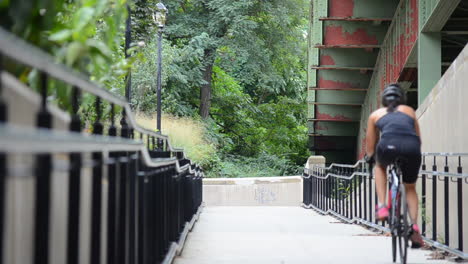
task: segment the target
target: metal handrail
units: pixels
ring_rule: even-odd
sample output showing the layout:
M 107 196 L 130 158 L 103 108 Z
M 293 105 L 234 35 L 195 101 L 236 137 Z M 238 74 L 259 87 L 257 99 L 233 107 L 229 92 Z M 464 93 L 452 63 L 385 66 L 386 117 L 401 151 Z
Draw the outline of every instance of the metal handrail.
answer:
M 3 55 L 21 63 L 39 70 L 57 79 L 84 91 L 99 97 L 109 102 L 122 107 L 125 109 L 126 116 L 132 128 L 138 132 L 147 134 L 159 139 L 166 140 L 170 151 L 177 152 L 183 151 L 181 149 L 173 148 L 169 140 L 167 135 L 163 135 L 144 128 L 138 125 L 130 106 L 126 100 L 119 96 L 114 94 L 95 83 L 88 80 L 86 76 L 73 70 L 65 65 L 55 62 L 52 56 L 19 38 L 0 27 L 0 51 Z
M 319 179 L 326 179 L 330 177 L 333 177 L 341 179 L 350 180 L 354 178 L 356 176 L 369 176 L 369 173 L 359 172 L 354 172 L 349 176 L 345 176 L 332 173 L 329 173 L 324 176 L 321 176 L 312 174 L 305 176 L 304 174 L 302 177 L 307 179 L 311 177 L 313 177 Z
M 390 232 L 389 228 L 378 225 L 358 217 L 354 217 L 351 219 L 343 216 L 333 210 L 329 209 L 325 211 L 311 204 L 309 205 L 302 204 L 302 207 L 309 209 L 312 209 L 323 215 L 331 215 L 349 224 L 360 223 L 368 226 L 383 232 Z M 433 241 L 423 236 L 423 240 L 428 244 L 434 247 L 445 251 L 458 256 L 463 259 L 468 259 L 468 253 L 463 252 L 457 249 L 451 248 L 441 243 Z
M 464 153 L 450 152 L 439 152 L 441 153 L 433 152 L 424 152 L 423 151 L 422 156 L 444 156 L 448 157 L 459 156 L 468 156 L 468 153 Z
M 430 175 L 439 176 L 458 178 L 467 178 L 468 176 L 468 174 L 464 173 L 456 173 L 442 172 L 434 171 L 420 170 L 419 174 L 426 174 Z
M 468 153 L 444 152 L 440 153 L 422 153 L 422 157 L 432 157 L 423 159 L 419 175 L 422 187 L 421 194 L 422 199 L 421 204 L 422 210 L 432 207 L 432 221 L 422 217 L 422 234 L 427 244 L 453 254 L 462 259 L 468 259 L 468 254 L 463 244 L 463 229 L 467 227 L 463 219 L 463 184 L 468 184 L 468 174 L 463 172 L 463 164 L 462 160 Z M 329 214 L 348 223 L 360 223 L 382 231 L 388 231 L 384 224 L 378 225 L 373 212 L 373 208 L 377 203 L 373 181 L 366 166 L 359 167 L 354 170 L 348 169 L 357 167 L 354 165 L 342 166 L 335 164 L 326 168 L 319 166 L 314 166 L 308 169 L 304 169 L 303 200 L 303 207 L 313 209 L 322 214 Z M 457 245 L 449 239 L 450 231 L 449 224 L 452 225 L 452 217 L 456 217 L 456 224 L 459 232 Z M 442 217 L 445 224 L 445 242 L 438 242 L 437 221 Z M 438 181 L 442 182 L 444 205 L 438 211 Z M 455 191 L 457 195 L 456 204 L 451 203 L 449 194 Z M 432 234 L 430 239 L 426 233 L 426 226 L 431 221 Z M 455 216 L 450 213 L 448 208 L 456 207 L 457 212 Z M 432 188 L 432 196 L 427 196 L 427 189 Z M 436 157 L 445 157 L 443 166 L 439 166 L 442 159 Z M 357 176 L 363 177 L 358 181 L 352 181 Z M 431 197 L 432 203 L 427 203 L 427 197 Z M 448 161 L 457 159 L 457 164 Z M 449 185 L 451 180 L 456 186 Z M 426 170 L 432 165 L 432 170 Z M 361 160 L 355 164 L 365 162 Z M 330 176 L 336 180 L 329 180 Z M 444 215 L 437 216 L 437 212 Z M 340 168 L 331 168 L 335 166 Z
M 354 165 L 346 164 L 335 163 L 331 163 L 328 167 L 324 167 L 319 165 L 313 165 L 314 168 L 326 169 L 330 169 L 334 167 L 351 168 L 357 168 L 359 165 L 360 164 L 364 162 L 364 160 L 358 160 Z M 311 169 L 310 167 L 309 169 Z
M 90 196 L 90 206 L 85 206 L 91 217 L 89 222 L 91 233 L 89 238 L 91 262 L 97 262 L 104 253 L 110 263 L 125 256 L 141 259 L 146 263 L 150 260 L 161 262 L 165 256 L 170 261 L 180 251 L 187 235 L 202 209 L 202 180 L 204 173 L 200 166 L 185 157 L 183 150 L 172 147 L 169 137 L 139 126 L 129 104 L 122 98 L 113 94 L 70 68 L 54 62 L 53 57 L 0 28 L 0 56 L 8 57 L 20 65 L 36 70 L 41 74 L 40 95 L 30 92 L 29 96 L 35 96 L 40 109 L 30 115 L 35 115 L 36 126 L 19 127 L 4 117 L 13 101 L 0 100 L 0 220 L 0 238 L 4 228 L 4 219 L 10 212 L 5 210 L 6 187 L 4 183 L 7 177 L 34 177 L 35 186 L 34 199 L 29 200 L 35 209 L 33 217 L 34 231 L 31 236 L 35 260 L 46 263 L 50 258 L 49 248 L 53 245 L 49 239 L 53 231 L 51 205 L 58 199 L 68 201 L 68 207 L 61 207 L 67 218 L 65 263 L 76 262 L 83 257 L 79 234 L 81 227 L 79 220 L 83 212 L 81 195 Z M 48 77 L 63 82 L 74 91 L 70 98 L 73 110 L 70 117 L 65 112 L 57 111 L 68 118 L 59 117 L 68 125 L 68 130 L 53 129 L 57 113 L 47 100 Z M 78 114 L 81 92 L 95 96 L 96 119 L 92 125 L 93 133 L 82 132 L 82 117 Z M 53 174 L 67 175 L 68 185 L 63 195 L 54 197 Z M 111 104 L 111 124 L 104 136 L 103 101 Z M 115 124 L 115 106 L 122 106 L 122 124 L 119 137 Z M 91 182 L 83 189 L 81 176 L 86 176 Z M 4 241 L 16 238 L 17 234 L 9 234 Z M 107 197 L 106 206 L 102 203 L 104 190 Z M 0 256 L 4 246 L 0 239 Z M 4 75 L 0 61 L 0 74 Z M 105 227 L 108 235 L 102 236 Z M 95 245 L 102 245 L 105 240 L 106 248 Z M 25 162 L 16 159 L 26 157 Z
M 192 162 L 181 167 L 176 157 L 155 159 L 150 157 L 148 150 L 142 141 L 117 137 L 104 136 L 98 135 L 85 135 L 78 133 L 63 131 L 52 131 L 47 129 L 29 128 L 0 124 L 0 149 L 2 152 L 19 153 L 30 153 L 34 154 L 45 153 L 62 153 L 85 152 L 100 152 L 123 151 L 140 151 L 142 155 L 143 161 L 148 167 L 158 167 L 162 166 L 175 165 L 177 172 L 182 172 L 188 169 L 190 173 L 199 175 L 199 171 L 191 169 Z

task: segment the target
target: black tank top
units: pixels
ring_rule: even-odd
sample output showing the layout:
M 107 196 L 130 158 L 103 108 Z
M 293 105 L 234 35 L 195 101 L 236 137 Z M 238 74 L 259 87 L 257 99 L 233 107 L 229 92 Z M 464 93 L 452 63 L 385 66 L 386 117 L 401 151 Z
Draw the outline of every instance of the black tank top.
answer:
M 398 111 L 390 112 L 385 115 L 378 120 L 376 124 L 379 129 L 381 133 L 381 137 L 389 136 L 393 135 L 402 136 L 413 136 L 419 138 L 416 133 L 414 119 L 406 114 Z

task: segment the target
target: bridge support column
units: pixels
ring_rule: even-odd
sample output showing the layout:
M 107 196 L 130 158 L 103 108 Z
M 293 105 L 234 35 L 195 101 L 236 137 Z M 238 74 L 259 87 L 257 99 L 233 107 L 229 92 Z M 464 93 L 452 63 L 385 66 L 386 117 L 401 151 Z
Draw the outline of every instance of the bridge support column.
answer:
M 441 36 L 440 32 L 427 32 L 429 33 L 421 32 L 418 41 L 418 105 L 420 105 L 436 84 L 439 79 L 440 80 L 442 67 L 441 62 Z

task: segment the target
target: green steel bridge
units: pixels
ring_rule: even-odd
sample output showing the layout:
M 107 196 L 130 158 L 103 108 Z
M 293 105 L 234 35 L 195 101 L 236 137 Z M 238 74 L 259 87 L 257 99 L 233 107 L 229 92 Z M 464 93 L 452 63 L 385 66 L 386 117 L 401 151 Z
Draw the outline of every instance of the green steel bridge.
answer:
M 319 155 L 324 155 L 329 162 L 352 163 L 363 156 L 365 131 L 369 114 L 380 106 L 380 93 L 387 84 L 399 82 L 407 92 L 408 104 L 417 110 L 429 93 L 465 46 L 468 40 L 468 0 L 430 0 L 311 0 L 308 57 L 308 121 L 310 144 L 310 150 Z

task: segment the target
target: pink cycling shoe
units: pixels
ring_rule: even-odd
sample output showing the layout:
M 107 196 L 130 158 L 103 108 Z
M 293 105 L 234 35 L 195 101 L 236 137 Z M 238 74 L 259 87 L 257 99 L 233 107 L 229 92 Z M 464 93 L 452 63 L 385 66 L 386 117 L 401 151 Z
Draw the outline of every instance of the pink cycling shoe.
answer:
M 419 229 L 418 225 L 414 224 L 412 226 L 412 232 L 410 236 L 410 239 L 412 243 L 411 246 L 411 248 L 419 248 L 423 246 L 424 244 L 424 242 L 420 233 L 420 229 Z
M 389 210 L 387 206 L 381 206 L 376 208 L 376 216 L 377 220 L 383 221 L 387 220 L 387 219 L 389 215 Z

